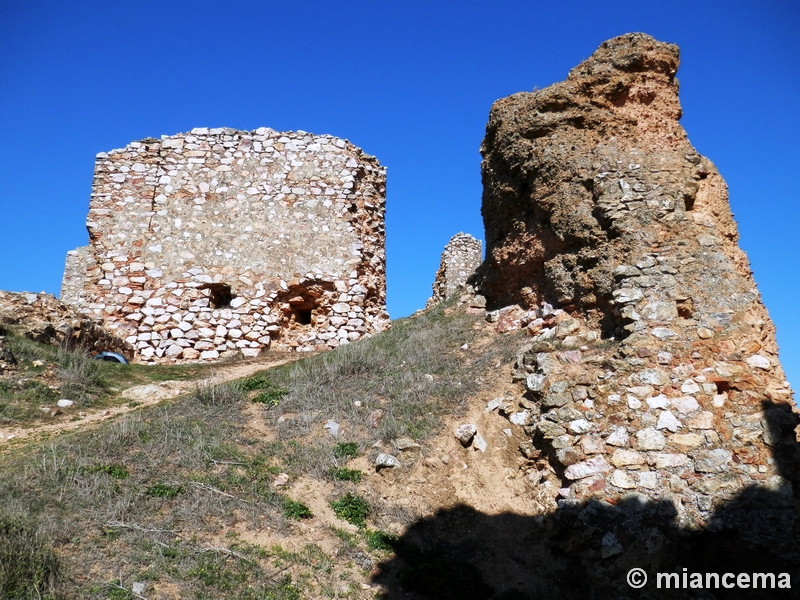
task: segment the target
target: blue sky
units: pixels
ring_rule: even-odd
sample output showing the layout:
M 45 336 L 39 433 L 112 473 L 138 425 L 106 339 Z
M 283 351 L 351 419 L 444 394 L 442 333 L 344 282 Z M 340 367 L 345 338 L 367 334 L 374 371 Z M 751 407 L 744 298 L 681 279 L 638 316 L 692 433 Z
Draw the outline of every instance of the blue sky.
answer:
M 501 97 L 557 82 L 607 38 L 639 30 L 682 47 L 682 65 L 679 72 L 684 126 L 697 150 L 714 161 L 729 184 L 732 205 L 757 283 L 777 327 L 782 359 L 790 380 L 800 386 L 800 323 L 794 306 L 800 289 L 798 177 L 800 142 L 800 8 L 795 1 L 752 2 L 564 1 L 341 2 L 211 1 L 70 1 L 0 0 L 0 289 L 58 292 L 66 251 L 86 243 L 85 222 L 95 154 L 145 137 L 182 132 L 198 126 L 303 130 L 347 138 L 388 166 L 387 236 L 389 312 L 396 319 L 424 306 L 444 243 L 459 230 L 481 237 L 479 148 L 491 103 Z

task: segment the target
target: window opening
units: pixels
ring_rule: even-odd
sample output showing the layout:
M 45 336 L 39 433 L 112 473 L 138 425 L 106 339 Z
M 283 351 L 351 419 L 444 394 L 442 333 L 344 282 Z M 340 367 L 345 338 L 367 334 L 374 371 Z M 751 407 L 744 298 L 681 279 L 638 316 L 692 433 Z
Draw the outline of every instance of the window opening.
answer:
M 301 295 L 297 295 L 289 299 L 289 311 L 288 318 L 299 325 L 308 325 L 312 324 L 313 310 L 315 307 L 315 303 Z
M 212 284 L 206 284 L 199 289 L 209 289 L 209 299 L 211 307 L 212 308 L 216 309 L 229 307 L 233 296 L 231 286 L 223 283 L 216 283 Z
M 312 320 L 312 310 L 297 309 L 292 312 L 294 312 L 295 320 L 298 324 L 307 325 L 311 324 Z

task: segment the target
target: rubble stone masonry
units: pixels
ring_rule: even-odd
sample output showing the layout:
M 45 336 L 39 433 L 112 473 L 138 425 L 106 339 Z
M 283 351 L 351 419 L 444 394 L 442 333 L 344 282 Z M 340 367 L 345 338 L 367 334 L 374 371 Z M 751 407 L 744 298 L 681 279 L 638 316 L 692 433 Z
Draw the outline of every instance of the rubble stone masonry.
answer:
M 501 328 L 508 330 L 509 305 L 529 315 L 531 340 L 518 355 L 514 378 L 526 388 L 525 410 L 512 415 L 530 437 L 520 452 L 541 462 L 528 475 L 535 483 L 551 474 L 559 508 L 565 511 L 611 506 L 620 520 L 590 533 L 576 528 L 576 538 L 598 550 L 602 560 L 630 549 L 632 558 L 620 561 L 610 580 L 626 589 L 624 574 L 631 565 L 645 567 L 655 523 L 661 523 L 664 540 L 674 531 L 727 533 L 766 556 L 796 556 L 796 545 L 781 546 L 797 523 L 794 506 L 800 478 L 795 427 L 799 421 L 791 390 L 780 365 L 774 327 L 759 295 L 730 210 L 726 185 L 713 163 L 696 152 L 679 123 L 678 48 L 640 33 L 610 39 L 560 83 L 532 93 L 519 93 L 497 101 L 492 108 L 482 149 L 487 256 L 478 274 L 478 288 Z M 773 529 L 760 527 L 744 508 L 756 496 Z M 620 590 L 603 597 L 624 597 Z
M 93 316 L 101 317 L 109 330 L 130 344 L 139 360 L 150 362 L 216 359 L 235 351 L 251 357 L 271 346 L 286 350 L 328 349 L 387 328 L 389 321 L 385 308 L 385 170 L 377 160 L 345 140 L 301 131 L 282 133 L 264 127 L 251 132 L 222 128 L 197 128 L 186 134 L 149 138 L 97 156 L 87 227 L 91 244 L 68 252 L 60 299 Z
M 471 235 L 461 232 L 452 237 L 444 249 L 441 258 L 440 266 L 436 274 L 432 288 L 433 294 L 426 304 L 426 309 L 434 306 L 448 297 L 467 284 L 467 280 L 473 275 L 482 262 L 482 243 Z

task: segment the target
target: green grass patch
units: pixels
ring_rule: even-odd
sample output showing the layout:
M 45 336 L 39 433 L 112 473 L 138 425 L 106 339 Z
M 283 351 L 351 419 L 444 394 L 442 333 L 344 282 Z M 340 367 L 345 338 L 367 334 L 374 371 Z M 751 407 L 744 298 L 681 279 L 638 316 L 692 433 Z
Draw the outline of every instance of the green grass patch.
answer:
M 347 481 L 358 483 L 363 479 L 363 472 L 357 469 L 341 468 L 335 468 L 331 470 L 331 476 L 334 480 Z
M 347 459 L 355 458 L 359 452 L 359 444 L 352 442 L 339 442 L 334 446 L 333 453 L 336 458 Z
M 288 391 L 279 387 L 275 384 L 265 375 L 261 374 L 247 378 L 240 383 L 241 389 L 246 392 L 261 390 L 251 398 L 253 402 L 264 404 L 271 407 L 276 407 L 280 403 L 281 399 L 289 393 Z
M 127 479 L 130 474 L 128 470 L 124 466 L 116 464 L 102 464 L 88 467 L 85 470 L 90 473 L 101 473 L 106 474 L 115 479 Z
M 175 497 L 184 491 L 184 486 L 178 486 L 162 483 L 157 483 L 148 487 L 145 492 L 148 496 L 170 499 Z
M 121 586 L 119 581 L 116 581 L 106 587 L 106 596 L 107 600 L 136 600 L 136 596 L 130 591 Z
M 289 393 L 289 392 L 285 390 L 274 389 L 261 392 L 254 396 L 252 400 L 254 402 L 264 404 L 268 406 L 275 407 L 279 405 L 281 399 Z
M 312 518 L 313 515 L 309 507 L 303 503 L 289 498 L 285 498 L 283 503 L 284 505 L 283 513 L 285 517 L 296 520 Z
M 399 536 L 378 530 L 370 530 L 368 529 L 364 531 L 364 536 L 367 543 L 367 547 L 372 550 L 379 550 L 389 552 L 393 551 L 399 541 Z
M 367 500 L 351 493 L 347 493 L 346 495 L 330 503 L 330 505 L 337 517 L 346 521 L 360 528 L 366 528 L 366 518 L 370 511 L 370 506 Z
M 265 389 L 273 387 L 272 383 L 265 375 L 256 375 L 245 379 L 242 383 L 242 389 L 246 391 Z

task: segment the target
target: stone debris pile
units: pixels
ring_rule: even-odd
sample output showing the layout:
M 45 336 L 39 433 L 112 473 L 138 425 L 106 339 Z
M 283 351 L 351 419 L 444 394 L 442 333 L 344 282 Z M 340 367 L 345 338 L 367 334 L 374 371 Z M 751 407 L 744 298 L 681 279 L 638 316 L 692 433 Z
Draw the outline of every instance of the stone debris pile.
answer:
M 433 286 L 433 294 L 426 304 L 426 309 L 434 306 L 460 290 L 467 288 L 467 281 L 475 272 L 482 262 L 482 243 L 467 233 L 458 233 L 449 240 L 442 253 L 440 266 L 436 274 Z
M 343 139 L 297 131 L 282 133 L 264 127 L 251 132 L 222 128 L 194 128 L 190 133 L 143 140 L 98 156 L 87 224 L 91 244 L 68 253 L 61 299 L 102 320 L 110 331 L 126 340 L 140 361 L 213 360 L 232 353 L 254 356 L 270 346 L 286 350 L 326 349 L 356 340 L 389 326 L 385 306 L 385 169 L 373 158 Z
M 124 352 L 124 342 L 106 331 L 99 320 L 93 319 L 72 307 L 61 302 L 53 296 L 45 293 L 13 292 L 0 291 L 0 335 L 4 335 L 4 330 L 8 329 L 31 340 L 52 345 L 70 347 L 80 347 L 92 352 L 112 351 L 117 352 Z M 13 368 L 16 361 L 8 348 L 4 348 L 4 342 L 0 337 L 0 371 Z

